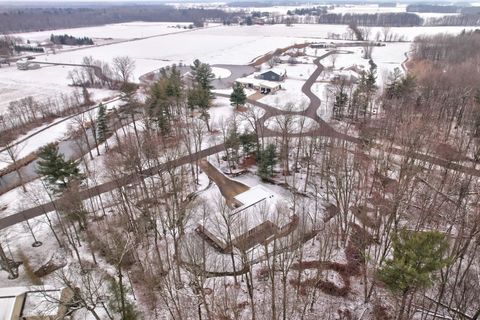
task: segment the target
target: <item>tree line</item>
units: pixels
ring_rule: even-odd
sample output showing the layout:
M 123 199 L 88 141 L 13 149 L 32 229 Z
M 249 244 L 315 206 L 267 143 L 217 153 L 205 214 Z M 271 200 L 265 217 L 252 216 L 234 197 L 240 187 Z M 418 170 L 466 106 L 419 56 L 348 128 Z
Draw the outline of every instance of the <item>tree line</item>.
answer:
M 0 13 L 1 17 L 0 22 L 0 34 L 5 34 L 19 32 L 47 30 L 102 25 L 112 23 L 116 23 L 136 21 L 159 22 L 184 22 L 186 21 L 199 22 L 209 19 L 218 19 L 222 20 L 231 15 L 222 10 L 212 9 L 211 10 L 194 8 L 186 9 L 177 9 L 173 7 L 164 5 L 146 5 L 132 6 L 126 5 L 112 6 L 106 5 L 102 6 L 61 8 L 38 8 L 34 7 L 26 8 L 4 8 Z
M 66 45 L 93 45 L 94 43 L 92 39 L 88 37 L 75 37 L 70 35 L 64 34 L 66 35 L 57 35 L 51 34 L 50 39 L 50 40 L 53 44 Z
M 437 26 L 476 26 L 480 25 L 480 16 L 477 14 L 462 14 L 458 15 L 449 15 L 441 17 L 435 18 L 430 18 L 426 19 L 426 25 Z

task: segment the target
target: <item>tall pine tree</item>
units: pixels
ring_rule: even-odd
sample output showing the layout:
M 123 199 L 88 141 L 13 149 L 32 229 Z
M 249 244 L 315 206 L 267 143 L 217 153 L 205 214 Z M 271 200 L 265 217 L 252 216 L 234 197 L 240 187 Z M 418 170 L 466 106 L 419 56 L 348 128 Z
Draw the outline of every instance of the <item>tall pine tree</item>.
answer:
M 191 71 L 192 77 L 196 85 L 201 88 L 207 91 L 211 96 L 211 89 L 213 89 L 211 82 L 215 79 L 215 75 L 213 73 L 210 65 L 206 63 L 202 63 L 200 60 L 196 59 L 191 67 Z
M 213 98 L 213 94 L 211 91 L 214 87 L 210 84 L 215 77 L 209 64 L 203 63 L 196 59 L 191 67 L 191 74 L 192 86 L 189 90 L 187 95 L 188 99 L 187 103 L 190 109 L 195 109 L 193 108 L 198 107 L 200 111 L 201 118 L 205 121 L 208 131 L 212 131 L 211 130 L 209 123 L 210 116 L 208 110 L 211 104 L 211 99 Z
M 100 104 L 98 110 L 97 117 L 96 132 L 97 138 L 99 142 L 103 142 L 106 141 L 108 134 L 108 125 L 106 113 L 106 106 L 102 104 Z
M 233 88 L 233 91 L 230 96 L 230 101 L 232 106 L 236 106 L 235 107 L 237 110 L 240 105 L 244 105 L 246 103 L 247 97 L 244 89 L 242 85 L 236 82 Z
M 260 152 L 258 164 L 258 174 L 262 180 L 267 180 L 273 176 L 273 169 L 277 162 L 276 146 L 273 144 L 269 144 L 265 149 Z
M 51 143 L 40 149 L 36 172 L 45 179 L 49 187 L 56 192 L 60 192 L 68 188 L 71 182 L 76 180 L 77 181 L 83 179 L 83 175 L 81 174 L 76 161 L 72 160 L 65 160 L 64 155 L 59 153 L 58 145 Z
M 403 230 L 393 237 L 393 257 L 386 261 L 385 265 L 379 270 L 379 277 L 393 292 L 400 293 L 401 297 L 401 301 L 397 319 L 404 319 L 404 313 L 408 296 L 417 290 L 427 288 L 431 286 L 435 278 L 435 272 L 437 272 L 449 263 L 449 259 L 445 257 L 448 250 L 448 243 L 445 235 L 437 231 L 419 232 Z

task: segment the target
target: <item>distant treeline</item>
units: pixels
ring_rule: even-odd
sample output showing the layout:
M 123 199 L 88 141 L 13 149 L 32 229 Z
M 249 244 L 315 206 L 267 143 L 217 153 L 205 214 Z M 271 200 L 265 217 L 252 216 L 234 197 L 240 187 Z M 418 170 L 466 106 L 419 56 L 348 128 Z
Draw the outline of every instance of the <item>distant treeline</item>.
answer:
M 14 50 L 17 52 L 29 52 L 42 53 L 44 52 L 44 48 L 42 47 L 35 47 L 28 45 L 14 45 Z
M 407 6 L 406 11 L 409 12 L 430 13 L 455 13 L 459 12 L 460 8 L 460 7 L 456 6 L 446 5 L 439 5 L 419 4 L 412 4 Z
M 51 30 L 64 28 L 81 27 L 136 21 L 157 22 L 198 22 L 207 19 L 216 19 L 220 21 L 227 19 L 231 14 L 221 10 L 213 9 L 201 9 L 197 8 L 185 9 L 177 9 L 173 7 L 165 5 L 113 5 L 109 6 L 86 8 L 8 8 L 0 11 L 0 34 L 5 33 L 47 30 Z
M 87 37 L 78 38 L 70 35 L 64 34 L 66 35 L 55 35 L 51 34 L 50 41 L 55 44 L 68 45 L 93 45 L 94 43 L 92 39 Z
M 298 8 L 293 10 L 289 10 L 287 11 L 287 15 L 312 15 L 317 16 L 328 13 L 327 12 L 327 7 L 323 6 L 317 6 L 319 7 L 307 8 Z
M 480 14 L 462 14 L 460 15 L 452 15 L 435 18 L 430 18 L 426 20 L 426 25 L 437 26 L 476 26 L 480 25 Z
M 316 22 L 322 24 L 347 24 L 345 25 L 355 24 L 359 26 L 388 26 L 392 27 L 409 26 L 419 26 L 423 24 L 423 19 L 418 16 L 418 15 L 410 13 L 386 13 L 364 14 L 349 14 L 351 13 L 339 14 L 327 13 L 316 17 Z
M 270 7 L 274 6 L 274 4 L 269 2 L 253 1 L 236 1 L 234 2 L 229 2 L 227 5 L 231 7 L 251 8 L 252 7 Z

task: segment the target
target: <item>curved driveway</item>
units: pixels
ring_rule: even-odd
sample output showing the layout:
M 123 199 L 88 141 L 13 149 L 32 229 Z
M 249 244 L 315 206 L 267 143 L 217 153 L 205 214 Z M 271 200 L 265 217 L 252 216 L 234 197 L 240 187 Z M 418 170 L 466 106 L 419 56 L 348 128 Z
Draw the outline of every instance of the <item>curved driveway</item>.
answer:
M 314 62 L 317 66 L 317 68 L 306 82 L 302 88 L 302 92 L 310 99 L 310 103 L 307 109 L 303 111 L 284 111 L 253 100 L 248 100 L 249 103 L 265 110 L 265 114 L 259 120 L 259 124 L 267 135 L 265 136 L 280 136 L 281 134 L 265 127 L 265 121 L 270 118 L 281 115 L 300 115 L 308 117 L 316 121 L 319 125 L 317 129 L 309 132 L 302 133 L 303 136 L 322 136 L 349 141 L 358 144 L 362 143 L 361 139 L 338 132 L 317 115 L 317 111 L 320 106 L 320 100 L 311 90 L 312 86 L 325 67 L 321 65 L 320 61 L 331 53 L 331 52 L 316 59 Z M 187 164 L 202 158 L 215 154 L 224 150 L 224 144 L 218 144 L 218 145 L 205 149 L 191 155 L 184 156 L 174 160 L 168 161 L 158 166 L 144 170 L 139 174 L 131 174 L 113 181 L 107 182 L 80 192 L 79 197 L 84 200 L 136 182 L 143 178 L 157 174 L 165 169 Z M 399 148 L 392 148 L 388 150 L 394 154 L 411 157 L 415 159 L 427 162 L 453 170 L 480 177 L 480 171 L 474 168 L 451 162 L 447 160 L 420 153 L 406 151 Z M 24 221 L 34 218 L 51 211 L 55 210 L 58 201 L 54 201 L 48 203 L 21 211 L 7 217 L 0 219 L 0 230 Z M 226 97 L 230 95 L 222 94 L 217 94 L 217 96 Z M 294 138 L 300 134 L 290 134 Z

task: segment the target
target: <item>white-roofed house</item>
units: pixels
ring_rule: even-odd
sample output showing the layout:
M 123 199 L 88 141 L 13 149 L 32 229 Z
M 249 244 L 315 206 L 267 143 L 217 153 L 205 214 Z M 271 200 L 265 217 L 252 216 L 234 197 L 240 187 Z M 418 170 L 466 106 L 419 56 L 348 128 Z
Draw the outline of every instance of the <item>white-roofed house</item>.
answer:
M 278 196 L 271 192 L 262 185 L 256 185 L 248 190 L 235 196 L 236 206 L 230 213 L 230 219 L 231 224 L 230 229 L 234 230 L 232 235 L 231 242 L 227 243 L 225 236 L 228 230 L 223 226 L 215 222 L 223 218 L 212 215 L 208 221 L 202 225 L 199 224 L 196 231 L 199 235 L 221 253 L 227 253 L 232 251 L 233 247 L 246 251 L 251 249 L 260 244 L 265 244 L 271 241 L 285 236 L 289 234 L 298 227 L 298 216 L 287 210 L 289 213 L 285 215 L 285 211 L 279 210 Z

